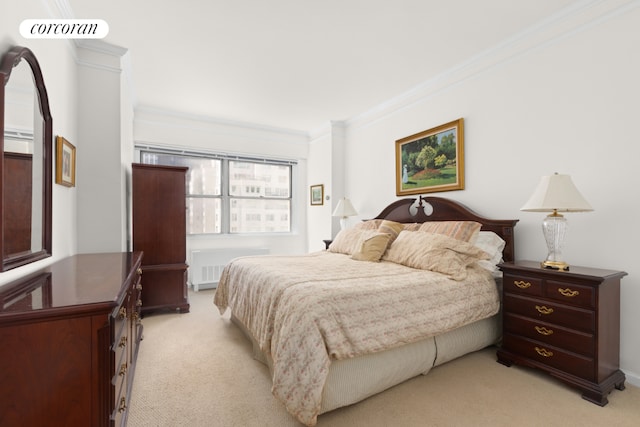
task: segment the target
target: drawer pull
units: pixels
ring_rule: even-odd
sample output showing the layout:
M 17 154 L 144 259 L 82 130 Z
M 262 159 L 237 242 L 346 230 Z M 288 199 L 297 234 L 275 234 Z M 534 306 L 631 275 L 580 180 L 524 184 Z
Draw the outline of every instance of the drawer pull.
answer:
M 522 289 L 526 289 L 530 287 L 531 287 L 531 283 L 520 280 L 521 281 L 514 281 L 514 285 Z
M 143 272 L 141 268 L 137 268 L 136 272 L 138 275 L 142 275 Z
M 136 306 L 139 307 L 141 307 L 143 303 L 142 302 L 139 298 L 136 302 Z
M 119 317 L 121 320 L 126 318 L 127 316 L 127 314 L 126 307 L 121 307 L 119 311 Z
M 536 346 L 535 349 L 535 350 L 540 356 L 547 357 L 552 357 L 554 353 L 543 348 L 540 348 Z
M 545 327 L 535 326 L 535 330 L 540 334 L 543 335 L 548 336 L 553 334 L 553 330 L 548 329 Z
M 136 290 L 140 291 L 142 290 L 142 286 L 141 283 L 138 283 L 136 286 Z
M 536 309 L 539 313 L 547 315 L 553 313 L 553 308 L 548 308 L 545 306 L 540 306 L 536 305 L 535 307 Z
M 558 292 L 562 294 L 563 296 L 568 297 L 574 297 L 578 295 L 579 295 L 579 291 L 575 290 L 576 291 L 569 289 L 571 288 L 561 289 L 563 288 L 558 288 Z
M 127 408 L 126 405 L 126 401 L 125 397 L 122 397 L 120 400 L 119 409 L 118 407 L 118 412 L 121 413 L 125 412 Z
M 126 347 L 127 343 L 127 336 L 122 336 L 119 345 L 120 348 L 122 348 Z
M 119 372 L 119 376 L 124 376 L 126 374 L 127 370 L 127 364 L 125 363 L 123 364 L 122 364 Z

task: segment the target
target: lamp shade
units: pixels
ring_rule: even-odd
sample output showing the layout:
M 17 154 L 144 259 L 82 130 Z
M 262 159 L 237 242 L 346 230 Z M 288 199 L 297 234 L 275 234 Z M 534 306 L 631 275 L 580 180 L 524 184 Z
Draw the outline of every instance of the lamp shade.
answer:
M 331 216 L 344 218 L 357 215 L 357 212 L 348 198 L 343 198 L 339 200 L 337 205 L 332 215 Z
M 593 211 L 591 205 L 587 202 L 574 185 L 569 175 L 556 174 L 542 177 L 533 194 L 521 209 L 522 211 L 537 212 L 580 212 Z

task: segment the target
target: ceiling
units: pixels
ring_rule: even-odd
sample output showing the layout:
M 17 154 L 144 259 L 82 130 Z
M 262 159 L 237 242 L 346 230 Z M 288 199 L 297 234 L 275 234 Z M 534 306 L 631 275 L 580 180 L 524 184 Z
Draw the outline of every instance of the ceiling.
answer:
M 488 0 L 190 0 L 159 2 L 155 0 L 67 0 L 72 18 L 104 19 L 109 25 L 109 33 L 104 41 L 129 49 L 136 106 L 202 117 L 235 121 L 305 132 L 324 126 L 330 121 L 348 120 L 408 91 L 539 23 L 584 0 L 538 0 L 534 1 Z

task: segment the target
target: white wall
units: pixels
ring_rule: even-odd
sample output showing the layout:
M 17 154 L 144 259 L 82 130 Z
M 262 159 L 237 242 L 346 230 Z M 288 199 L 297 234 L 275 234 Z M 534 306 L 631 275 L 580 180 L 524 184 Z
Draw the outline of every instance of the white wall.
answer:
M 544 214 L 520 212 L 520 208 L 532 193 L 541 176 L 555 172 L 570 174 L 578 188 L 595 209 L 592 213 L 567 214 L 570 228 L 565 247 L 565 260 L 571 264 L 626 271 L 630 274 L 622 280 L 621 335 L 621 367 L 633 383 L 640 386 L 640 343 L 635 330 L 640 322 L 640 268 L 637 259 L 637 243 L 640 239 L 640 228 L 634 223 L 640 215 L 639 179 L 635 169 L 640 153 L 640 145 L 635 133 L 640 95 L 640 57 L 635 53 L 640 45 L 640 9 L 634 1 L 628 9 L 598 11 L 601 15 L 573 16 L 538 29 L 469 62 L 409 93 L 390 101 L 386 109 L 363 115 L 348 122 L 346 133 L 346 174 L 345 189 L 362 219 L 377 215 L 381 208 L 395 200 L 395 140 L 461 117 L 465 118 L 465 190 L 438 194 L 460 201 L 484 216 L 496 218 L 520 218 L 516 231 L 516 252 L 519 259 L 543 260 L 546 256 L 546 246 L 540 229 Z

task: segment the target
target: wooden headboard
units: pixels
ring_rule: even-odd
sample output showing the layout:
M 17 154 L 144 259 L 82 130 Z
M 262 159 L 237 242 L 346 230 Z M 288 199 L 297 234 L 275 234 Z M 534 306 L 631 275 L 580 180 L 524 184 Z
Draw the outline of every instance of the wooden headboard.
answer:
M 402 199 L 392 203 L 381 211 L 374 219 L 384 219 L 402 223 L 420 223 L 434 221 L 475 221 L 482 224 L 481 230 L 496 232 L 506 242 L 503 257 L 505 262 L 515 261 L 514 228 L 518 220 L 498 220 L 482 217 L 458 202 L 444 198 L 420 196 L 419 198 Z

